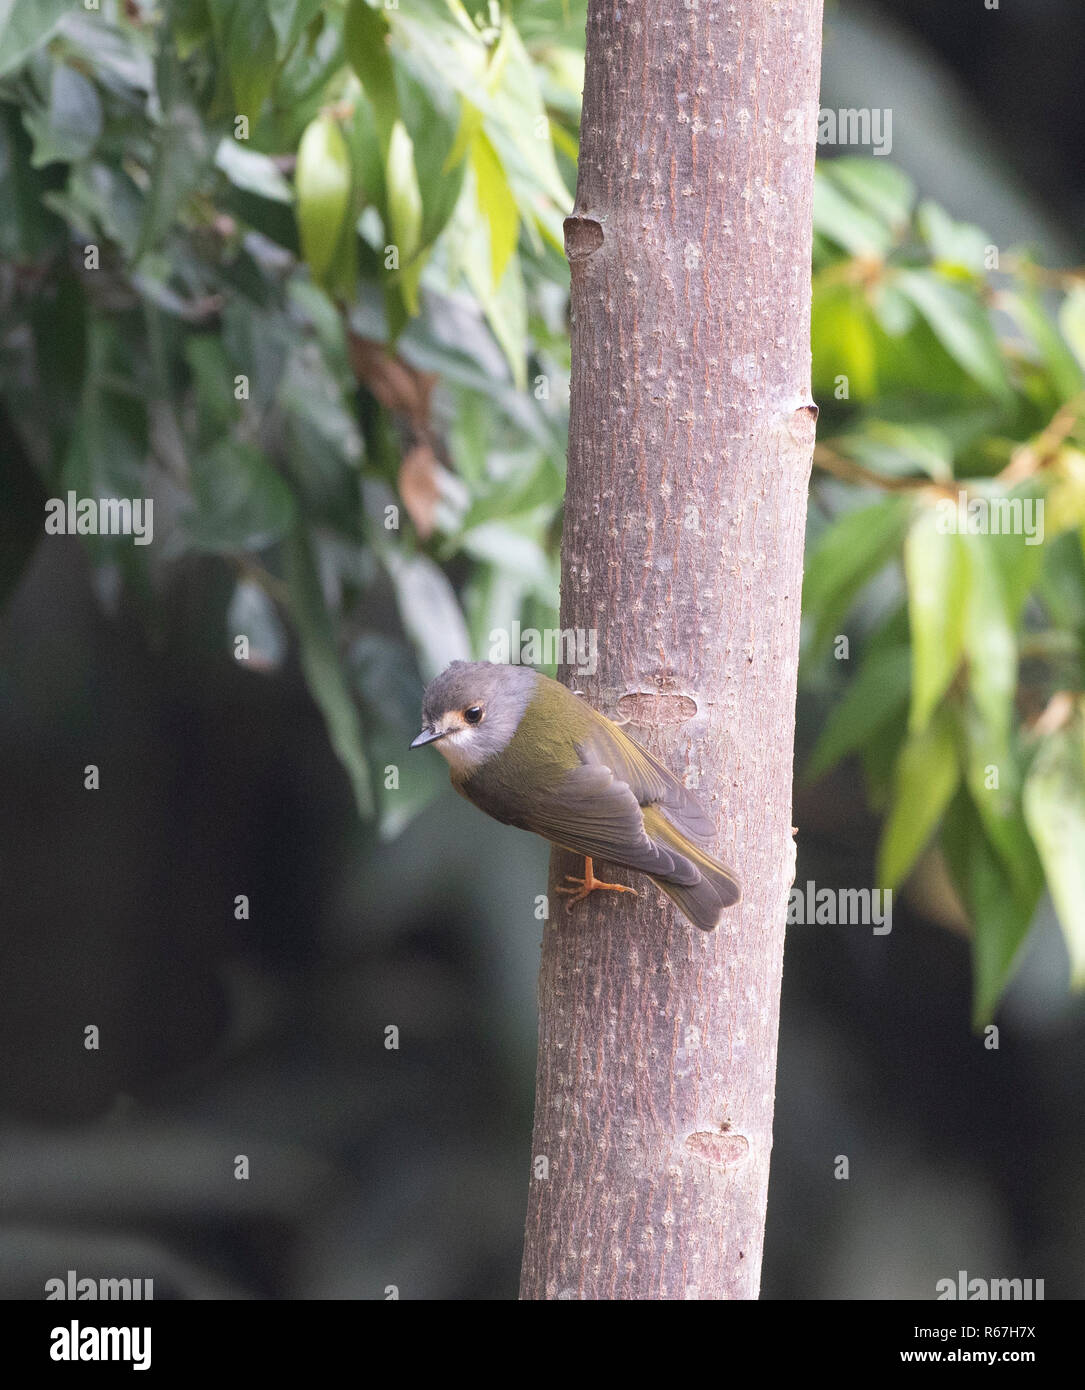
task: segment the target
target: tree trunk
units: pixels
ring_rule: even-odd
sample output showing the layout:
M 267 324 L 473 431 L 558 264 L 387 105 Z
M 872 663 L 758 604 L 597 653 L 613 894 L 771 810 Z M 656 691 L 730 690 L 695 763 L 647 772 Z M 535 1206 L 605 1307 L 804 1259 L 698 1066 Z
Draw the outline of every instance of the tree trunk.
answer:
M 569 854 L 555 851 L 540 980 L 540 1028 L 533 1158 L 521 1292 L 523 1298 L 753 1298 L 758 1294 L 769 1166 L 786 899 L 794 871 L 791 780 L 806 495 L 817 412 L 810 399 L 809 323 L 812 189 L 822 0 L 695 1 L 678 6 L 590 0 L 577 204 L 565 227 L 572 273 L 572 383 L 569 462 L 562 554 L 562 627 L 597 630 L 600 657 L 595 675 L 562 674 L 695 789 L 719 827 L 718 852 L 743 881 L 744 899 L 711 934 L 694 929 L 645 878 L 635 880 L 640 896 L 596 893 L 567 914 L 552 890 L 563 874 L 582 870 Z

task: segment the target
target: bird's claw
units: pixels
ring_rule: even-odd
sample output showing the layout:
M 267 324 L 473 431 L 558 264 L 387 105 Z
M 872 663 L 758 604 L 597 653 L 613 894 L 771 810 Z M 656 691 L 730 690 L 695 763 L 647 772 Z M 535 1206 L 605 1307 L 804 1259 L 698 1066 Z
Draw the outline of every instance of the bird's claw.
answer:
M 592 876 L 581 878 L 571 875 L 565 875 L 567 883 L 574 886 L 559 885 L 555 890 L 560 894 L 569 896 L 570 900 L 565 907 L 570 913 L 576 904 L 586 898 L 594 891 L 601 890 L 629 893 L 639 896 L 636 890 L 631 887 L 602 881 Z

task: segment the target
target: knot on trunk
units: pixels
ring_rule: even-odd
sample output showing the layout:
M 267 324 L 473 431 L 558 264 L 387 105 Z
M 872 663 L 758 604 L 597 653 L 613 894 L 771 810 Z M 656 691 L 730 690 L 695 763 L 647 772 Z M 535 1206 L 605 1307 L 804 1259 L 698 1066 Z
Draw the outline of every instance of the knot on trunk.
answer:
M 574 213 L 565 219 L 563 224 L 565 253 L 570 263 L 587 258 L 603 244 L 604 237 L 602 225 L 597 219 Z
M 618 710 L 627 722 L 643 726 L 658 726 L 679 724 L 695 717 L 698 712 L 697 702 L 687 695 L 667 693 L 630 692 L 621 696 L 617 703 Z
M 747 1159 L 750 1148 L 748 1139 L 740 1133 L 695 1132 L 686 1138 L 685 1147 L 693 1155 L 713 1167 L 724 1169 L 736 1167 Z

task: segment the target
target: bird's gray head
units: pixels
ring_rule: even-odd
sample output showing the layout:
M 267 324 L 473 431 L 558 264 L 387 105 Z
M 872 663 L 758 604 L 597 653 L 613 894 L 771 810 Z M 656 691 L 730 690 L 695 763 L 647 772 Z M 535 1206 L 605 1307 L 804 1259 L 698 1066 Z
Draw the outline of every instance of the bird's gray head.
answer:
M 429 684 L 424 693 L 422 711 L 423 729 L 410 746 L 414 748 L 435 742 L 456 775 L 466 777 L 489 758 L 502 751 L 512 738 L 529 703 L 538 677 L 533 668 L 490 663 L 455 661 Z

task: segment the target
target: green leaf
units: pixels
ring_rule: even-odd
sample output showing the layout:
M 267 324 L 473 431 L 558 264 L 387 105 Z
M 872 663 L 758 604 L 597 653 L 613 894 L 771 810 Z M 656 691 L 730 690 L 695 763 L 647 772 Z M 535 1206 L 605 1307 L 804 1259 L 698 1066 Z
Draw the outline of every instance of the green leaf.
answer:
M 198 426 L 198 441 L 201 447 L 209 447 L 230 432 L 239 412 L 239 405 L 234 396 L 232 368 L 218 336 L 207 334 L 194 334 L 186 340 L 184 348 L 185 360 L 192 374 L 197 404 Z
M 388 27 L 384 14 L 374 9 L 364 0 L 350 0 L 344 25 L 344 46 L 348 61 L 361 82 L 372 108 L 382 149 L 387 153 L 391 140 L 393 127 L 399 118 L 399 105 L 394 70 L 388 44 Z
M 88 241 L 104 236 L 118 245 L 128 260 L 134 261 L 146 212 L 146 201 L 124 169 L 112 168 L 98 161 L 88 161 L 71 167 L 64 191 L 42 195 L 42 203 L 57 212 Z
M 283 57 L 321 10 L 322 0 L 267 0 L 269 18 L 276 35 L 278 57 Z
M 294 525 L 295 503 L 288 486 L 257 447 L 227 438 L 192 459 L 190 467 L 192 492 L 197 508 L 186 517 L 185 529 L 190 548 L 211 553 L 229 553 L 241 550 L 259 550 L 282 538 Z
M 385 173 L 385 156 L 371 106 L 367 99 L 354 102 L 353 110 L 345 122 L 344 131 L 348 144 L 356 189 L 356 207 L 368 205 L 375 209 L 384 209 L 386 204 Z M 383 250 L 384 239 L 383 230 L 379 249 Z
M 185 61 L 213 35 L 214 27 L 210 11 L 209 0 L 173 0 L 170 9 L 170 30 L 180 58 Z
M 893 559 L 908 519 L 908 509 L 900 499 L 894 497 L 845 513 L 834 521 L 815 541 L 808 557 L 803 588 L 803 612 L 816 618 L 816 630 L 810 649 L 816 653 L 835 634 L 859 592 L 871 578 Z
M 472 284 L 485 310 L 488 322 L 510 366 L 514 384 L 520 392 L 526 389 L 527 311 L 526 292 L 519 257 L 514 255 L 509 261 L 496 291 L 483 286 L 480 278 L 472 279 Z
M 412 140 L 414 162 L 423 205 L 423 214 L 420 240 L 423 247 L 431 247 L 451 219 L 463 186 L 466 164 L 452 158 L 459 117 L 459 103 L 454 95 L 441 90 L 430 91 L 406 70 L 399 74 L 400 104 L 403 121 Z
M 399 785 L 390 789 L 380 771 L 375 779 L 379 837 L 386 842 L 396 837 L 423 809 L 447 789 L 448 781 L 440 760 L 406 752 L 420 725 L 421 685 L 407 646 L 380 634 L 366 633 L 351 646 L 349 665 L 352 679 L 364 702 L 371 765 L 379 770 L 393 763 L 399 770 Z
M 392 242 L 398 247 L 400 270 L 404 270 L 409 266 L 420 246 L 423 214 L 422 197 L 415 168 L 413 143 L 403 122 L 397 120 L 392 127 L 389 141 L 386 171 L 387 203 Z M 412 314 L 417 311 L 415 304 L 411 309 Z
M 372 786 L 358 711 L 351 697 L 347 680 L 337 652 L 334 623 L 325 600 L 309 535 L 300 525 L 292 534 L 284 548 L 291 609 L 299 639 L 301 663 L 310 692 L 323 715 L 333 748 L 350 778 L 359 815 L 367 819 L 372 816 L 374 809 Z
M 116 390 L 116 384 L 132 374 L 133 366 L 116 323 L 105 319 L 91 319 L 87 324 L 87 365 L 79 411 L 61 478 L 62 489 L 73 489 L 82 497 L 139 497 L 144 495 L 144 462 L 148 446 L 146 404 L 135 394 Z M 87 538 L 89 549 L 108 548 L 107 538 Z M 106 542 L 100 548 L 95 541 Z
M 537 72 L 508 13 L 503 16 L 502 34 L 489 77 L 490 98 L 480 102 L 485 118 L 485 128 L 525 223 L 533 227 L 536 222 L 556 247 L 563 250 L 562 220 L 573 204 L 558 170 L 549 133 L 549 123 L 540 93 Z
M 222 341 L 235 373 L 241 368 L 249 379 L 252 405 L 257 412 L 267 410 L 278 394 L 283 373 L 297 339 L 296 331 L 281 314 L 272 309 L 262 310 L 249 297 L 238 295 L 228 300 L 223 309 Z
M 460 605 L 445 573 L 431 560 L 423 554 L 408 555 L 390 547 L 381 557 L 393 584 L 402 623 L 415 649 L 423 679 L 428 682 L 454 660 L 471 658 L 470 641 Z
M 939 267 L 960 271 L 974 277 L 982 277 L 985 271 L 988 252 L 991 243 L 990 237 L 979 228 L 969 224 L 956 222 L 938 205 L 931 201 L 923 201 L 917 213 L 917 228 L 929 245 L 932 255 Z
M 286 447 L 289 471 L 307 515 L 339 531 L 355 535 L 360 504 L 357 474 L 363 451 L 357 425 L 337 379 L 314 342 L 303 343 L 291 355 L 277 394 L 277 403 L 286 415 Z
M 914 270 L 901 273 L 896 281 L 897 287 L 911 300 L 946 350 L 962 369 L 994 397 L 1006 400 L 1011 394 L 1005 366 L 994 330 L 984 305 L 974 290 L 949 281 L 933 272 Z
M 1058 314 L 1059 327 L 1079 366 L 1085 372 L 1085 288 L 1076 285 L 1063 301 Z
M 7 0 L 0 0 L 0 78 L 18 68 L 33 51 L 48 40 L 65 15 L 71 12 L 71 0 Z
M 556 458 L 550 452 L 538 456 L 534 468 L 529 465 L 517 470 L 515 478 L 501 478 L 497 484 L 476 492 L 460 524 L 463 532 L 489 521 L 522 518 L 536 521 L 540 529 L 545 529 L 560 506 L 566 480 Z M 471 421 L 466 410 L 458 423 L 464 435 L 454 441 L 453 454 L 457 464 L 467 457 L 469 446 L 466 441 L 470 436 L 478 440 L 475 458 L 485 460 L 489 452 L 476 420 Z M 485 486 L 482 478 L 471 471 L 471 460 L 458 469 L 461 477 L 477 490 Z
M 278 401 L 283 409 L 308 420 L 314 430 L 334 451 L 338 459 L 349 468 L 350 474 L 355 475 L 362 456 L 362 445 L 349 397 L 345 400 L 341 384 L 315 342 L 301 344 L 291 355 L 278 392 Z
M 1039 854 L 1071 958 L 1071 983 L 1075 989 L 1085 987 L 1085 741 L 1080 718 L 1070 726 L 1044 738 L 1026 777 L 1024 796 L 1025 816 Z
M 30 262 L 63 244 L 65 230 L 64 223 L 49 210 L 48 191 L 53 181 L 52 176 L 32 169 L 30 163 L 30 141 L 14 108 L 0 103 L 0 206 L 4 210 L 0 220 L 0 257 L 17 262 Z
M 999 569 L 988 536 L 967 534 L 958 538 L 965 552 L 970 577 L 966 585 L 962 646 L 968 665 L 969 685 L 980 714 L 1000 743 L 1009 738 L 1017 680 L 1017 644 L 1014 620 Z
M 361 698 L 367 724 L 383 724 L 408 741 L 418 732 L 421 713 L 421 693 L 417 671 L 409 650 L 402 640 L 374 632 L 365 632 L 352 643 L 349 654 L 348 668 L 354 685 Z
M 961 778 L 952 717 L 946 709 L 940 709 L 922 729 L 911 734 L 900 751 L 895 768 L 891 808 L 883 832 L 878 854 L 877 883 L 884 888 L 895 889 L 909 872 L 933 833 Z
M 895 239 L 907 229 L 915 199 L 915 187 L 908 175 L 884 158 L 842 156 L 818 165 L 817 172 L 822 183 L 834 186 L 844 194 L 852 205 L 874 214 Z
M 963 744 L 964 773 L 969 792 L 988 839 L 998 854 L 1018 896 L 1031 916 L 1043 887 L 1042 870 L 1021 809 L 1021 780 L 1016 758 L 1008 735 L 987 723 L 973 701 L 962 702 L 959 713 Z
M 227 643 L 233 650 L 237 636 L 243 634 L 249 642 L 248 669 L 263 673 L 279 670 L 283 663 L 288 645 L 287 635 L 275 604 L 265 589 L 252 579 L 242 579 L 237 583 L 226 611 L 225 632 Z
M 509 523 L 491 521 L 474 527 L 458 539 L 459 548 L 481 561 L 492 563 L 506 573 L 521 579 L 530 590 L 542 597 L 551 596 L 557 589 L 558 576 L 540 544 L 524 530 Z
M 973 1022 L 979 1028 L 989 1021 L 1014 972 L 1035 911 L 1037 895 L 1022 894 L 995 853 L 974 808 L 964 793 L 955 798 L 944 818 L 941 843 L 948 867 L 971 918 L 974 979 Z
M 881 215 L 859 205 L 840 188 L 821 166 L 814 185 L 813 224 L 815 231 L 833 241 L 852 256 L 881 257 L 888 253 L 894 241 L 894 234 Z
M 499 284 L 510 259 L 516 248 L 519 231 L 519 213 L 500 162 L 484 132 L 480 131 L 472 142 L 471 159 L 476 181 L 479 206 L 489 226 L 492 282 L 495 287 Z
M 246 115 L 251 127 L 255 126 L 274 80 L 276 60 L 276 34 L 269 17 L 266 0 L 208 0 L 218 48 L 225 60 L 235 107 L 232 115 Z
M 445 168 L 449 170 L 466 160 L 476 135 L 481 128 L 483 117 L 481 111 L 471 102 L 466 97 L 462 97 L 460 118 L 453 144 L 446 157 Z
M 958 670 L 964 648 L 964 623 L 969 583 L 969 564 L 962 537 L 943 527 L 942 515 L 936 507 L 919 507 L 904 543 L 904 566 L 908 592 L 913 664 L 912 697 L 909 725 L 912 733 L 923 731 Z
M 1000 290 L 1000 305 L 1011 316 L 1040 352 L 1054 391 L 1060 399 L 1068 399 L 1085 386 L 1085 295 L 1082 296 L 1081 353 L 1080 361 L 1068 347 L 1065 333 L 1061 335 L 1051 317 L 1042 297 L 1034 287 L 1022 282 L 1018 289 L 1008 288 Z M 1066 315 L 1074 297 L 1072 292 L 1060 305 L 1061 315 Z
M 410 738 L 382 728 L 371 731 L 368 742 L 373 765 L 377 770 L 376 788 L 377 806 L 377 833 L 381 842 L 387 843 L 397 838 L 425 809 L 446 792 L 449 784 L 441 759 L 409 751 Z M 399 780 L 396 788 L 388 788 L 383 770 L 390 766 L 397 767 Z
M 197 112 L 181 88 L 181 79 L 175 56 L 166 51 L 159 65 L 160 85 L 174 94 L 161 124 L 154 132 L 154 156 L 150 173 L 150 185 L 145 199 L 139 238 L 134 258 L 138 259 L 164 239 L 190 196 L 197 190 L 210 160 L 210 150 L 204 126 Z
M 988 534 L 980 538 L 987 561 L 996 572 L 1009 620 L 1015 627 L 1020 623 L 1022 614 L 1029 597 L 1036 585 L 1043 562 L 1046 545 L 1035 543 L 1035 537 L 1040 534 L 1038 523 L 1044 514 L 1037 504 L 1032 514 L 1033 534 L 1009 531 L 999 534 Z M 1022 503 L 1022 525 L 1029 521 L 1023 505 L 1028 502 L 1038 504 L 1040 500 L 1026 483 L 1020 488 L 1004 495 L 996 486 L 991 492 L 992 500 L 1007 497 L 1012 501 L 1018 497 Z
M 843 399 L 861 401 L 871 399 L 877 392 L 879 368 L 876 323 L 867 297 L 859 287 L 851 285 L 826 284 L 822 276 L 814 281 L 811 326 L 814 389 L 818 395 L 835 397 L 841 383 L 847 388 Z
M 353 187 L 349 152 L 340 128 L 332 115 L 322 115 L 313 120 L 306 129 L 299 145 L 295 175 L 296 207 L 302 251 L 315 280 L 330 288 L 351 288 L 353 265 L 350 258 L 354 247 L 352 216 Z
M 34 140 L 34 153 L 31 161 L 33 168 L 41 168 L 55 162 L 72 162 L 88 155 L 97 143 L 103 128 L 102 109 L 96 87 L 86 76 L 67 63 L 55 63 L 52 68 L 48 108 L 39 110 L 27 110 L 24 114 L 24 124 Z
M 234 187 L 267 200 L 290 205 L 294 200 L 294 191 L 270 156 L 248 149 L 244 144 L 225 136 L 220 142 L 215 153 L 215 164 L 226 176 Z
M 857 429 L 829 440 L 830 445 L 870 469 L 892 477 L 914 475 L 917 469 L 939 482 L 948 482 L 952 477 L 952 445 L 944 432 L 933 425 L 918 423 L 906 425 L 872 418 Z
M 909 647 L 900 645 L 873 652 L 866 659 L 834 708 L 813 751 L 805 776 L 805 781 L 812 782 L 826 773 L 843 758 L 867 742 L 884 726 L 902 716 L 907 707 L 910 687 L 911 655 Z
M 871 303 L 877 322 L 886 335 L 892 338 L 901 338 L 910 331 L 916 319 L 916 310 L 912 304 L 891 281 L 882 280 L 874 289 Z

